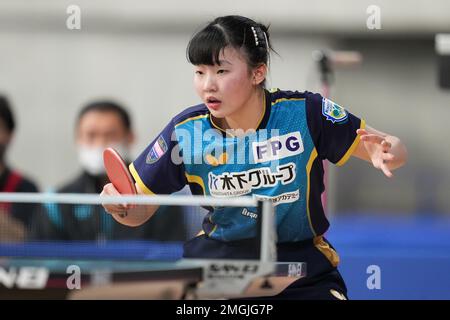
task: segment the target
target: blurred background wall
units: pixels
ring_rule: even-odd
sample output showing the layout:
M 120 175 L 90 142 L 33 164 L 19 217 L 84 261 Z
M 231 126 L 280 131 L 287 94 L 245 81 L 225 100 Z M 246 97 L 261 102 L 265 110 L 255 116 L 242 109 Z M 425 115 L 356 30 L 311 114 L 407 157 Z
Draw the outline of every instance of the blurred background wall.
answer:
M 233 1 L 224 3 L 205 1 L 182 2 L 114 1 L 39 1 L 31 5 L 26 1 L 1 1 L 0 5 L 0 92 L 6 93 L 13 102 L 19 125 L 9 158 L 11 163 L 37 180 L 43 189 L 59 185 L 78 170 L 73 138 L 74 118 L 83 104 L 95 98 L 108 97 L 124 103 L 132 112 L 138 137 L 133 153 L 137 154 L 163 127 L 172 116 L 184 108 L 199 102 L 192 87 L 192 68 L 185 59 L 185 47 L 192 34 L 206 22 L 218 15 L 242 14 L 271 25 L 272 40 L 279 56 L 273 54 L 269 86 L 290 89 L 320 91 L 318 68 L 312 58 L 313 50 L 339 49 L 359 51 L 363 57 L 362 64 L 337 70 L 330 97 L 375 127 L 400 136 L 409 147 L 410 159 L 406 167 L 396 172 L 396 178 L 388 183 L 385 177 L 356 160 L 332 173 L 331 189 L 333 193 L 332 210 L 342 212 L 353 211 L 361 208 L 412 213 L 426 209 L 435 212 L 450 212 L 449 186 L 450 149 L 446 140 L 450 133 L 446 123 L 450 115 L 450 92 L 438 88 L 434 36 L 436 32 L 450 31 L 450 2 L 437 0 L 431 5 L 424 1 L 346 1 L 342 2 L 324 1 Z M 69 15 L 66 11 L 70 5 L 77 5 L 81 11 L 81 30 L 70 30 L 65 26 Z M 367 29 L 371 4 L 380 8 L 381 29 Z
M 0 0 L 0 93 L 7 94 L 13 104 L 18 124 L 15 140 L 9 154 L 9 162 L 35 179 L 43 190 L 62 184 L 77 173 L 78 169 L 73 133 L 76 114 L 85 103 L 93 99 L 107 97 L 123 102 L 132 113 L 138 140 L 133 150 L 135 156 L 146 146 L 174 115 L 186 107 L 199 103 L 192 86 L 193 72 L 185 57 L 185 48 L 192 34 L 208 21 L 219 15 L 232 14 L 246 15 L 264 23 L 269 23 L 274 46 L 279 54 L 272 57 L 269 87 L 315 91 L 321 91 L 319 72 L 311 54 L 316 50 L 354 50 L 360 52 L 363 59 L 360 64 L 335 70 L 331 98 L 368 122 L 373 127 L 399 136 L 409 148 L 409 161 L 407 166 L 395 172 L 395 178 L 389 180 L 366 163 L 352 159 L 343 168 L 331 169 L 330 202 L 335 221 L 331 236 L 342 255 L 343 269 L 354 297 L 365 298 L 431 297 L 423 294 L 410 295 L 428 287 L 426 283 L 415 285 L 403 271 L 413 265 L 417 274 L 432 266 L 441 268 L 426 271 L 437 278 L 430 280 L 437 289 L 426 291 L 433 297 L 449 298 L 450 278 L 445 275 L 450 263 L 449 215 L 450 211 L 450 150 L 449 146 L 450 90 L 439 89 L 437 60 L 434 41 L 436 33 L 450 33 L 450 2 L 445 0 L 429 1 L 359 1 L 300 1 L 290 0 L 268 1 L 150 1 L 140 0 L 118 1 L 96 0 L 50 1 Z M 387 271 L 390 286 L 397 289 L 380 296 L 365 287 L 366 267 L 372 263 L 382 265 Z M 81 30 L 70 30 L 65 26 L 69 15 L 66 11 L 71 4 L 81 8 Z M 373 5 L 380 9 L 381 28 L 371 30 L 366 26 L 371 13 L 366 10 Z M 372 213 L 379 218 L 355 219 L 354 214 Z M 394 217 L 415 217 L 406 224 Z
M 279 55 L 273 55 L 269 86 L 290 89 L 320 91 L 318 69 L 312 57 L 312 51 L 328 49 L 357 50 L 363 55 L 363 62 L 356 66 L 337 69 L 330 97 L 375 127 L 400 136 L 409 147 L 410 159 L 406 167 L 396 172 L 396 178 L 390 181 L 366 164 L 356 160 L 332 173 L 333 211 L 350 212 L 363 208 L 379 212 L 409 213 L 423 211 L 450 212 L 449 181 L 450 149 L 446 140 L 450 132 L 446 123 L 450 116 L 450 92 L 438 88 L 434 34 L 450 30 L 450 2 L 434 1 L 432 5 L 425 1 L 299 1 L 233 1 L 225 3 L 206 1 L 179 2 L 117 1 L 38 1 L 32 5 L 22 0 L 0 0 L 0 91 L 8 95 L 13 103 L 18 122 L 18 129 L 9 157 L 11 163 L 37 180 L 43 189 L 59 185 L 78 170 L 73 138 L 74 119 L 78 111 L 86 101 L 101 97 L 110 97 L 124 103 L 132 112 L 138 137 L 134 150 L 134 156 L 158 133 L 172 116 L 184 108 L 199 102 L 192 87 L 192 68 L 185 59 L 185 47 L 192 34 L 206 22 L 218 15 L 242 14 L 271 25 L 272 40 Z M 70 30 L 65 26 L 69 15 L 66 11 L 70 5 L 77 5 L 81 11 L 81 30 Z M 371 4 L 380 8 L 381 29 L 367 29 Z

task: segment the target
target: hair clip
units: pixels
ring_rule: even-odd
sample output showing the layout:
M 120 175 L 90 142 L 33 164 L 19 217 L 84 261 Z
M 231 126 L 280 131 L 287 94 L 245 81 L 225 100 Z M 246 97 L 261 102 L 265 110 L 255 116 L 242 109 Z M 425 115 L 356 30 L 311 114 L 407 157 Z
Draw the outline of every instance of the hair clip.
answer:
M 256 47 L 257 46 L 259 46 L 259 42 L 257 33 L 255 29 L 256 28 L 252 26 L 251 28 L 253 32 L 255 40 Z

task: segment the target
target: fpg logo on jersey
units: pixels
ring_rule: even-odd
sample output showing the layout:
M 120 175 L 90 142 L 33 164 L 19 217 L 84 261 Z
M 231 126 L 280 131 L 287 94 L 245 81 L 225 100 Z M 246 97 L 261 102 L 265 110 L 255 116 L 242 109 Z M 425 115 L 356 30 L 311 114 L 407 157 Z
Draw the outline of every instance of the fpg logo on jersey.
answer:
M 269 161 L 278 160 L 287 157 L 296 155 L 302 153 L 304 149 L 303 143 L 301 137 L 300 132 L 296 131 L 285 135 L 273 137 L 265 141 L 261 142 L 252 142 L 253 154 L 253 158 L 255 163 L 259 163 Z

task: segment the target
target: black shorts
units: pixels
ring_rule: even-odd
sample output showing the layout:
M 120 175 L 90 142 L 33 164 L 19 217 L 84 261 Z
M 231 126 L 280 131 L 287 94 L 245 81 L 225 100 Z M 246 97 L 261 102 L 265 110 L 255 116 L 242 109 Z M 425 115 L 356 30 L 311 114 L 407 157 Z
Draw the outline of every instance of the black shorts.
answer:
M 343 279 L 336 267 L 339 259 L 334 249 L 328 241 L 320 236 L 313 239 L 297 242 L 281 243 L 277 244 L 277 257 L 279 262 L 306 262 L 307 273 L 306 277 L 298 280 L 289 285 L 286 289 L 276 296 L 252 298 L 260 300 L 267 299 L 291 299 L 314 300 L 340 300 L 347 299 L 347 289 Z M 258 252 L 254 240 L 246 240 L 226 242 L 215 240 L 205 235 L 201 235 L 185 243 L 183 257 L 188 258 L 221 259 L 258 259 Z

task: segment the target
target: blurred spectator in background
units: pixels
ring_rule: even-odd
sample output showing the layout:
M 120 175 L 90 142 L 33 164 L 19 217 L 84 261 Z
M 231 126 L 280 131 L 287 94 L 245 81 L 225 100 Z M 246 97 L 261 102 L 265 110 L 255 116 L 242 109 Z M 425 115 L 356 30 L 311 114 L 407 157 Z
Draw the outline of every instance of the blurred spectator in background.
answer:
M 6 160 L 6 154 L 13 137 L 15 126 L 15 120 L 11 108 L 9 100 L 4 96 L 0 96 L 0 188 L 1 192 L 37 192 L 38 190 L 35 183 L 26 178 L 19 172 L 10 168 Z M 26 231 L 30 224 L 32 219 L 33 211 L 36 206 L 28 204 L 8 203 L 0 202 L 0 241 L 22 241 L 26 236 Z
M 54 204 L 47 207 L 47 213 L 37 216 L 34 228 L 34 238 L 42 240 L 123 240 L 127 239 L 142 240 L 181 241 L 185 239 L 185 231 L 182 207 L 161 207 L 156 214 L 154 221 L 140 227 L 132 228 L 115 222 L 111 215 L 105 213 L 102 206 L 84 205 L 58 205 Z M 108 147 L 112 147 L 116 149 L 126 162 L 129 158 L 129 150 L 134 140 L 134 136 L 129 114 L 123 107 L 113 101 L 94 101 L 83 108 L 77 117 L 75 135 L 79 162 L 83 170 L 76 178 L 57 190 L 58 193 L 86 193 L 99 194 L 102 190 L 104 184 L 108 182 L 103 163 L 103 150 Z

